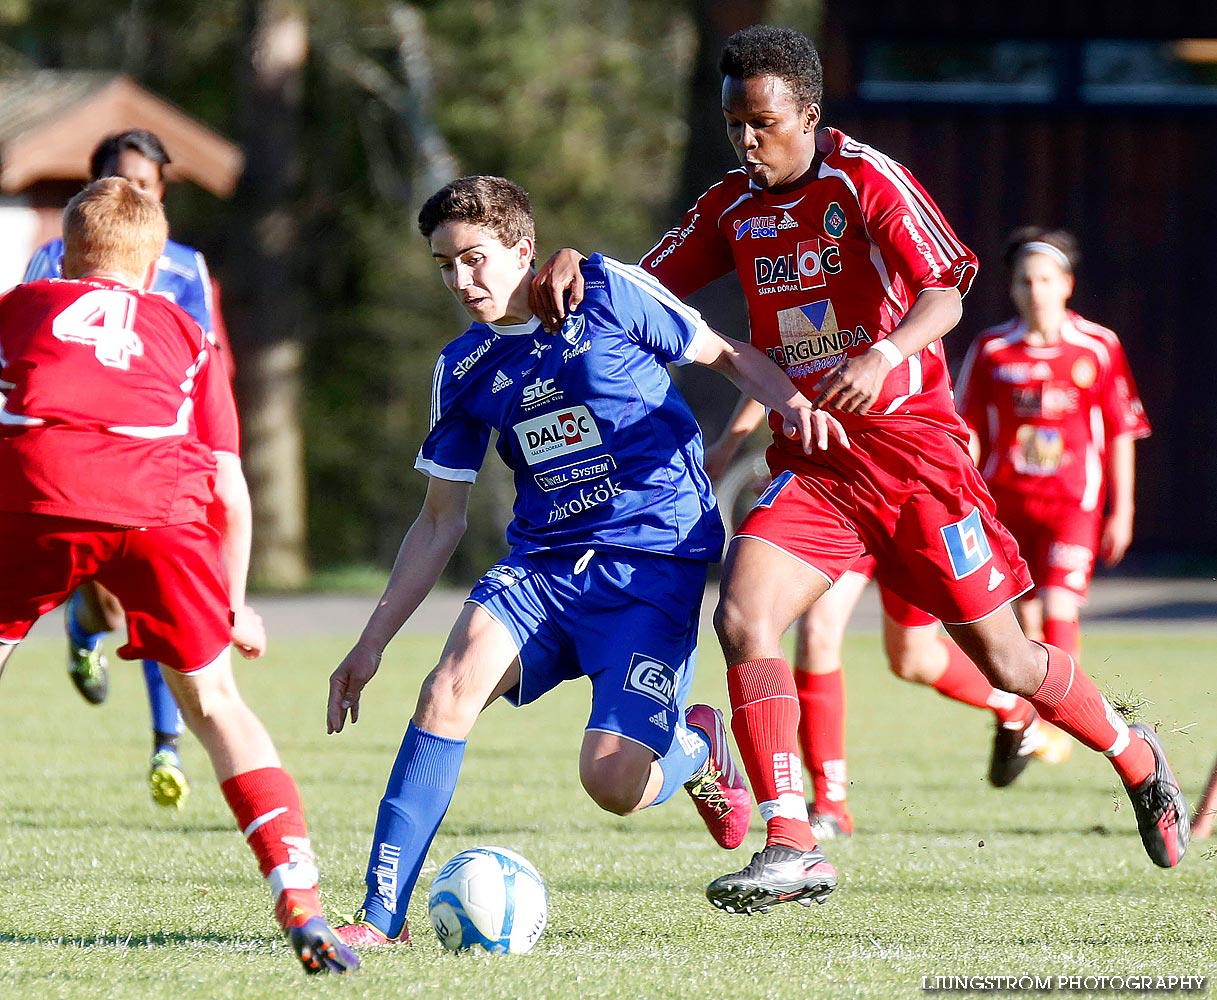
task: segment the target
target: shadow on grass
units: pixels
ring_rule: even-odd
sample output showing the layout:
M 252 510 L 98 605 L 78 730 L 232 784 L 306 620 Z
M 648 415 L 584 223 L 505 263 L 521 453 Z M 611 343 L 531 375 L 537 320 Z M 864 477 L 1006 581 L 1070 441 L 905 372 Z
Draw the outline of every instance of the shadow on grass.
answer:
M 128 935 L 48 936 L 22 934 L 0 931 L 0 944 L 13 944 L 76 949 L 128 949 L 179 948 L 186 946 L 213 945 L 244 951 L 259 950 L 285 940 L 281 934 L 270 933 L 262 935 L 235 937 L 218 933 L 181 933 L 161 931 Z

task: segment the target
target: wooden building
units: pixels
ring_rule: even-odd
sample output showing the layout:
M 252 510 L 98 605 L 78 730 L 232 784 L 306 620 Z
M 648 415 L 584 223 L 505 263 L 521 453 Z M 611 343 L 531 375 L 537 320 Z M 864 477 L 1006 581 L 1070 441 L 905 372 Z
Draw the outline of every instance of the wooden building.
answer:
M 19 281 L 34 249 L 60 232 L 60 216 L 64 205 L 87 179 L 90 156 L 97 143 L 107 135 L 131 128 L 146 128 L 161 138 L 172 161 L 167 171 L 167 180 L 190 180 L 222 199 L 232 195 L 243 168 L 243 154 L 235 144 L 124 76 L 109 73 L 40 70 L 0 75 L 0 247 L 0 291 Z
M 1121 334 L 1153 428 L 1153 436 L 1138 445 L 1138 507 L 1132 563 L 1152 569 L 1156 555 L 1170 555 L 1170 569 L 1207 568 L 1217 556 L 1217 518 L 1210 516 L 1217 487 L 1217 328 L 1208 297 L 1217 286 L 1217 255 L 1212 244 L 1217 226 L 1217 4 L 1152 4 L 1123 0 L 1103 4 L 1031 3 L 1008 5 L 932 0 L 919 4 L 825 0 L 825 23 L 819 38 L 826 74 L 825 121 L 907 164 L 981 259 L 981 274 L 965 302 L 964 321 L 946 342 L 955 369 L 976 332 L 1013 314 L 1000 255 L 1005 236 L 1017 225 L 1035 223 L 1068 228 L 1078 236 L 1083 254 L 1074 307 Z

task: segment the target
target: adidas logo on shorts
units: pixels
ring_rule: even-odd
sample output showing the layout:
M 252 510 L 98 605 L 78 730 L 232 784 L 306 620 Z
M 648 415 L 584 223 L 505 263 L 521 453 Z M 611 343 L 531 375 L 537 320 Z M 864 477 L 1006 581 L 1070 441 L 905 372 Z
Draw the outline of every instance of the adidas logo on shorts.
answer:
M 660 728 L 665 732 L 669 732 L 669 726 L 666 714 L 663 712 L 657 712 L 648 719 L 649 722 Z

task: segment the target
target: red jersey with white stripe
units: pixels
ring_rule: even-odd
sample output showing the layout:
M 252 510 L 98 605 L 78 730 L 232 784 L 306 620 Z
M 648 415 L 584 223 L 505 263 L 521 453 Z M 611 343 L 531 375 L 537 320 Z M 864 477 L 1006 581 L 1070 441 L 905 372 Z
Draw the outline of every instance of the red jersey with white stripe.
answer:
M 639 262 L 682 298 L 734 269 L 747 297 L 753 345 L 766 352 L 807 396 L 825 371 L 888 336 L 923 290 L 954 288 L 965 294 L 978 270 L 975 255 L 959 240 L 933 201 L 905 167 L 878 151 L 831 128 L 821 134 L 833 143 L 812 180 L 797 189 L 777 194 L 752 185 L 742 168 L 731 172 L 701 196 L 679 226 L 668 233 Z M 834 413 L 849 430 L 878 428 L 884 420 L 928 421 L 961 437 L 967 433 L 953 405 L 948 371 L 941 345 L 936 342 L 892 370 L 869 414 Z M 797 464 L 806 461 L 798 444 L 777 433 L 774 445 L 783 458 Z
M 1104 494 L 1107 443 L 1118 436 L 1146 437 L 1151 431 L 1117 334 L 1070 311 L 1062 327 L 1060 343 L 1042 347 L 1028 344 L 1026 324 L 1019 318 L 982 332 L 970 348 L 960 375 L 958 404 L 965 421 L 981 440 L 981 471 L 992 489 L 1077 503 L 1082 511 L 1100 510 Z
M 214 363 L 214 346 L 196 321 L 162 296 L 133 289 L 111 280 L 93 277 L 84 281 L 44 280 L 18 286 L 0 298 L 0 511 L 45 514 L 130 526 L 169 525 L 199 520 L 212 497 L 216 451 L 239 452 L 237 420 L 231 389 L 222 366 Z

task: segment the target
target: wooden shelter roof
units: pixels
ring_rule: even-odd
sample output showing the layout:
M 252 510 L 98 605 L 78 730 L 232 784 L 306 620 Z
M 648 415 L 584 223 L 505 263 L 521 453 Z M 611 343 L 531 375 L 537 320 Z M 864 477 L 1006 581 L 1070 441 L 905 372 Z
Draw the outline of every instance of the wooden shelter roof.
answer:
M 172 160 L 168 174 L 173 179 L 188 179 L 223 199 L 232 195 L 245 163 L 239 147 L 215 131 L 150 92 L 125 75 L 100 72 L 37 70 L 0 75 L 0 193 L 14 194 L 41 180 L 86 180 L 91 152 L 105 136 L 131 128 L 146 128 L 161 138 Z

